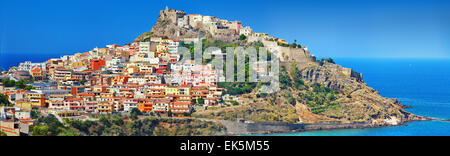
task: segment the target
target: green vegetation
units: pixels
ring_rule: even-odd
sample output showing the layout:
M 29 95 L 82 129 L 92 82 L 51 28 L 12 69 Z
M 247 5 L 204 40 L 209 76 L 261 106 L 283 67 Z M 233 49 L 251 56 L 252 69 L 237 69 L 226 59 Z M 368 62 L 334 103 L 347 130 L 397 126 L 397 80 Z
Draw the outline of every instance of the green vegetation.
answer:
M 41 112 L 36 110 L 37 109 L 33 109 L 30 113 L 31 118 L 34 119 L 38 119 L 41 114 Z
M 293 62 L 290 67 L 290 75 L 292 78 L 292 80 L 293 84 L 292 84 L 294 88 L 300 90 L 304 90 L 306 87 L 304 81 L 302 79 L 300 70 L 298 68 L 296 63 L 294 62 Z
M 336 64 L 332 58 L 327 58 L 329 59 L 321 59 L 320 61 L 321 63 L 326 62 L 334 64 Z
M 290 45 L 286 43 L 282 43 L 278 42 L 278 45 L 284 47 L 289 47 Z
M 133 108 L 130 113 L 130 118 L 135 120 L 139 118 L 137 117 L 140 115 L 142 115 L 142 111 L 141 113 L 140 110 L 136 108 Z
M 196 105 L 203 106 L 205 104 L 205 100 L 201 97 L 197 99 L 196 98 L 195 103 Z
M 26 84 L 31 83 L 33 82 L 29 80 L 21 80 L 17 81 L 6 79 L 2 79 L 2 83 L 3 83 L 5 87 L 15 87 L 17 89 L 21 89 L 30 90 L 34 88 L 30 85 L 26 85 Z
M 7 134 L 3 132 L 0 132 L 0 136 L 7 136 Z
M 227 89 L 226 90 L 225 94 L 236 95 L 244 94 L 252 92 L 253 90 L 257 85 L 257 83 L 241 82 L 219 82 L 219 87 L 223 88 Z
M 216 123 L 196 120 L 188 119 L 180 119 L 158 118 L 152 117 L 140 120 L 131 120 L 119 115 L 101 115 L 98 121 L 92 121 L 88 120 L 84 121 L 78 120 L 72 120 L 64 119 L 64 124 L 60 123 L 52 114 L 46 117 L 39 117 L 36 123 L 30 127 L 31 136 L 179 136 L 202 135 L 223 135 L 225 128 L 221 125 Z
M 308 90 L 306 92 L 302 92 L 298 93 L 298 99 L 300 102 L 304 102 L 306 104 L 310 107 L 312 112 L 316 114 L 320 114 L 324 112 L 329 109 L 335 109 L 341 106 L 339 104 L 333 101 L 337 99 L 336 98 L 338 93 L 338 91 L 329 88 L 324 86 L 324 85 L 316 83 L 315 83 L 311 85 L 312 91 Z
M 0 94 L 0 106 L 11 106 L 12 104 L 11 103 L 4 94 Z
M 60 123 L 53 115 L 49 115 L 45 117 L 39 117 L 35 123 L 34 125 L 30 126 L 30 132 L 32 136 L 56 136 L 67 133 L 70 129 L 65 127 L 62 123 Z
M 324 112 L 329 109 L 335 109 L 341 106 L 335 102 L 339 93 L 338 91 L 327 87 L 322 84 L 314 83 L 310 86 L 304 83 L 304 82 L 301 78 L 301 74 L 297 67 L 297 63 L 292 63 L 290 67 L 290 73 L 286 72 L 286 68 L 282 65 L 280 72 L 280 85 L 281 89 L 295 91 L 300 91 L 297 96 L 296 100 L 291 94 L 287 94 L 286 98 L 289 104 L 294 104 L 298 101 L 307 105 L 310 107 L 312 112 L 316 114 L 320 114 Z
M 248 39 L 246 38 L 248 37 L 243 34 L 241 34 L 239 38 L 239 40 L 241 40 L 242 41 Z
M 86 85 L 84 84 L 88 81 L 84 79 L 79 82 L 81 85 Z

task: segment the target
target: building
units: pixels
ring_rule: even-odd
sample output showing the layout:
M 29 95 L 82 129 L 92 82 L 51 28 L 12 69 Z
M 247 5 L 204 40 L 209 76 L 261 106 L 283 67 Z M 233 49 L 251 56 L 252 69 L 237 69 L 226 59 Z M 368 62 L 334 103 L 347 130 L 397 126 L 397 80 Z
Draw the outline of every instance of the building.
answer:
M 72 70 L 64 68 L 60 67 L 62 68 L 56 68 L 53 72 L 52 78 L 51 76 L 52 81 L 58 82 L 62 82 L 63 81 L 71 78 L 72 74 Z
M 29 61 L 27 61 L 23 63 L 20 63 L 18 67 L 20 71 L 31 71 L 32 69 L 39 68 L 44 69 L 46 65 L 44 64 L 46 63 L 32 63 Z
M 15 106 L 23 110 L 31 111 L 32 110 L 32 106 L 31 102 L 25 99 L 19 99 L 21 100 L 16 100 L 15 102 Z
M 248 26 L 247 27 L 243 27 L 243 29 L 241 26 L 240 30 L 239 35 L 251 36 L 253 32 L 251 28 Z
M 13 77 L 18 80 L 25 79 L 32 79 L 32 77 L 29 71 L 17 71 L 13 72 Z
M 45 104 L 46 98 L 45 94 L 32 91 L 27 91 L 26 94 L 26 96 L 29 102 L 31 103 L 32 107 L 42 107 L 40 108 L 46 107 L 46 102 Z
M 113 113 L 114 111 L 114 102 L 110 101 L 106 101 L 104 102 L 100 102 L 98 103 L 97 112 L 105 114 L 106 113 Z
M 105 66 L 106 64 L 106 62 L 104 60 L 100 59 L 92 59 L 91 61 L 90 59 L 90 64 L 89 68 L 93 70 L 100 70 L 100 68 Z
M 169 107 L 170 101 L 168 100 L 156 100 L 155 102 L 154 100 L 153 107 L 153 112 L 160 113 L 167 113 L 169 111 Z
M 83 102 L 85 103 L 85 112 L 90 113 L 97 113 L 98 111 L 98 102 L 96 101 L 89 100 L 91 101 L 87 101 Z
M 188 101 L 177 101 L 170 103 L 170 108 L 169 108 L 172 113 L 177 116 L 183 116 L 187 114 L 190 114 L 192 110 L 192 102 Z
M 130 112 L 133 110 L 131 109 L 138 108 L 137 103 L 138 105 L 138 101 L 139 100 L 135 99 L 128 98 L 124 100 L 124 112 Z M 143 104 L 139 110 L 143 109 L 141 110 L 146 110 L 145 104 L 144 106 Z
M 139 42 L 139 51 L 140 53 L 144 53 L 146 54 L 150 53 L 150 42 Z
M 66 110 L 73 111 L 77 110 L 75 111 L 84 111 L 85 107 L 84 102 L 82 98 L 68 98 L 64 100 L 64 109 Z
M 35 69 L 31 70 L 31 76 L 32 76 L 34 81 L 41 81 L 45 79 L 45 76 L 42 68 L 36 67 L 38 68 L 33 68 Z
M 137 108 L 138 108 L 140 112 L 146 113 L 149 112 L 153 112 L 154 102 L 154 100 L 148 99 L 139 99 L 137 103 Z

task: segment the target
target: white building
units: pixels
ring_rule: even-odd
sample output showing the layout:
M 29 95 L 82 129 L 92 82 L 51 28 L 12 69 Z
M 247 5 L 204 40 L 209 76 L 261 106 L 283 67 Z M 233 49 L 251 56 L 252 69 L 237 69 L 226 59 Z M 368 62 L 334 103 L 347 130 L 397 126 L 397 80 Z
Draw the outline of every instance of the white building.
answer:
M 253 31 L 252 30 L 248 25 L 247 27 L 242 27 L 244 28 L 241 27 L 239 36 L 240 35 L 250 36 L 251 35 Z
M 130 111 L 134 108 L 137 108 L 137 99 L 125 99 L 124 102 L 124 112 L 132 112 Z
M 19 71 L 31 71 L 31 70 L 36 68 L 38 67 L 44 70 L 47 69 L 44 67 L 46 67 L 45 63 L 33 63 L 29 61 L 25 61 L 27 62 L 20 63 L 18 67 L 19 69 Z
M 150 42 L 139 42 L 139 52 L 142 53 L 146 53 L 146 54 L 150 53 Z

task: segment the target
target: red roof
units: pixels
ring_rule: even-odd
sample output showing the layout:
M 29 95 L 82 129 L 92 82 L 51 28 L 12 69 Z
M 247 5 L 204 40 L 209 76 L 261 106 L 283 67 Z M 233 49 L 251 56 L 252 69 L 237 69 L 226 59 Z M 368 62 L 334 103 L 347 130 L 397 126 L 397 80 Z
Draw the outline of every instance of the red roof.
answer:
M 68 98 L 64 101 L 81 101 L 84 99 L 80 98 Z
M 169 84 L 151 84 L 154 86 L 167 86 Z
M 81 93 L 77 95 L 81 96 L 95 96 L 95 94 L 83 93 Z
M 44 71 L 40 68 L 38 67 L 32 70 L 33 73 L 38 73 Z

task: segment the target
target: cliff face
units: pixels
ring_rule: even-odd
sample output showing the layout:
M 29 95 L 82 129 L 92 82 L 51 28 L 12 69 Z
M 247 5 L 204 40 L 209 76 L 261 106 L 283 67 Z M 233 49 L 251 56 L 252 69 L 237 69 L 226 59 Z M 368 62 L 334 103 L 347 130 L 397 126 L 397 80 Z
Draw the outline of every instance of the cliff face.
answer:
M 339 108 L 326 110 L 322 115 L 333 119 L 352 121 L 371 121 L 375 123 L 380 123 L 396 125 L 411 120 L 419 120 L 423 118 L 407 112 L 402 108 L 405 106 L 395 99 L 384 98 L 375 90 L 367 86 L 362 79 L 362 75 L 350 69 L 341 67 L 341 66 L 334 64 L 325 62 L 325 63 L 321 65 L 317 63 L 301 68 L 301 75 L 304 80 L 309 83 L 317 83 L 322 84 L 330 88 L 335 89 L 340 91 L 342 95 L 338 99 L 334 100 L 342 106 Z
M 405 106 L 395 99 L 386 98 L 381 96 L 377 91 L 367 86 L 362 79 L 362 75 L 349 69 L 335 64 L 327 63 L 310 62 L 307 66 L 301 66 L 297 67 L 300 72 L 298 76 L 302 78 L 306 86 L 312 86 L 316 83 L 337 90 L 334 94 L 334 98 L 329 98 L 330 94 L 323 94 L 313 93 L 311 101 L 303 95 L 312 94 L 312 88 L 298 89 L 293 86 L 281 89 L 277 93 L 269 95 L 265 97 L 258 96 L 257 91 L 249 94 L 245 94 L 240 97 L 244 104 L 237 106 L 208 110 L 199 111 L 194 114 L 195 117 L 206 118 L 210 118 L 222 120 L 234 120 L 241 118 L 257 122 L 268 122 L 272 123 L 276 122 L 293 123 L 327 123 L 331 122 L 346 123 L 355 123 L 364 122 L 371 126 L 398 125 L 413 120 L 425 120 L 427 119 L 407 112 L 403 109 Z M 327 98 L 331 100 L 318 105 L 315 101 L 320 101 Z M 315 111 L 319 108 L 324 110 L 319 112 Z M 292 82 L 295 75 L 291 75 Z M 286 71 L 291 71 L 288 67 Z
M 321 66 L 320 63 L 315 62 L 309 64 L 305 66 L 297 66 L 302 70 L 301 76 L 306 82 L 323 84 L 327 87 L 348 93 L 350 93 L 354 91 L 362 88 L 365 84 L 362 78 L 362 74 L 356 72 L 351 69 L 347 68 L 334 64 L 326 62 L 324 62 Z

